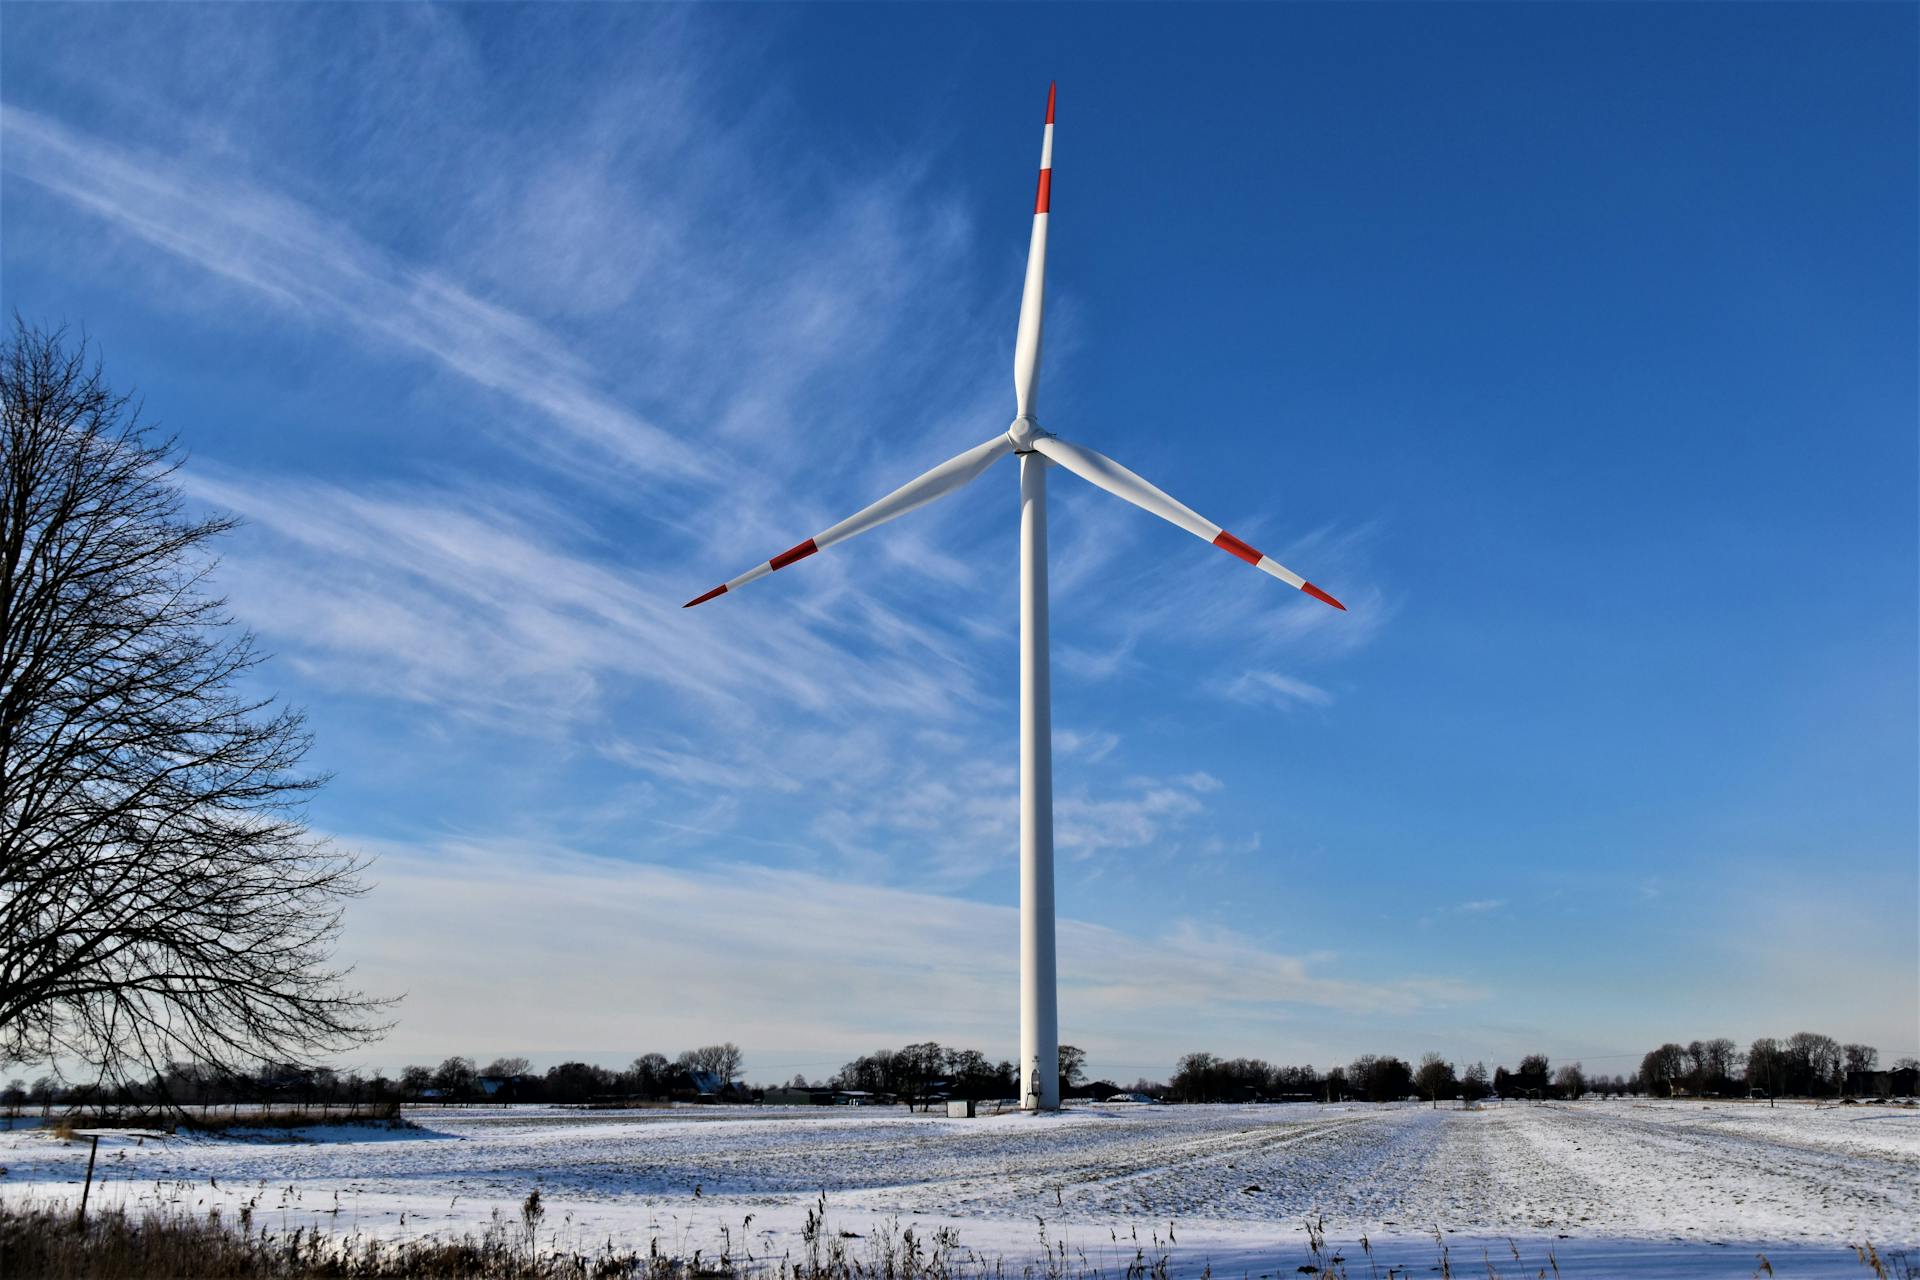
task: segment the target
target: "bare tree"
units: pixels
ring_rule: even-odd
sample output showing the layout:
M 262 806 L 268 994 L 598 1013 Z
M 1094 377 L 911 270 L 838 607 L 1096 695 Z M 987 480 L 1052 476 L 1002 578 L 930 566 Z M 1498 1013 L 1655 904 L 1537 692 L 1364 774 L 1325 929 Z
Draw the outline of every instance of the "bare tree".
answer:
M 1860 1043 L 1849 1043 L 1842 1046 L 1845 1071 L 1850 1074 L 1866 1074 L 1874 1071 L 1878 1061 L 1878 1050 L 1873 1046 Z
M 1472 1100 L 1478 1100 L 1486 1098 L 1491 1090 L 1489 1074 L 1484 1062 L 1475 1062 L 1468 1067 L 1461 1078 L 1466 1098 Z
M 1455 1068 L 1436 1051 L 1424 1054 L 1415 1073 L 1414 1080 L 1419 1091 L 1427 1096 L 1436 1110 L 1439 1097 L 1445 1095 L 1451 1097 L 1458 1091 Z
M 256 1059 L 299 1061 L 378 1038 L 382 1003 L 345 987 L 346 972 L 329 966 L 343 900 L 359 892 L 360 863 L 309 836 L 299 806 L 321 780 L 298 770 L 309 742 L 300 715 L 239 691 L 262 659 L 206 589 L 210 541 L 234 525 L 227 517 L 189 515 L 171 477 L 180 460 L 171 440 L 153 439 L 80 350 L 18 321 L 0 354 L 0 1061 L 80 1061 L 105 1079 L 155 1078 L 171 1060 L 195 1060 L 235 1070 Z
M 1685 1048 L 1675 1042 L 1668 1042 L 1644 1055 L 1640 1071 L 1640 1078 L 1648 1094 L 1654 1096 L 1672 1096 L 1676 1083 L 1682 1076 L 1686 1068 L 1687 1057 Z
M 440 1091 L 445 1098 L 464 1099 L 473 1094 L 477 1087 L 478 1075 L 474 1062 L 470 1058 L 456 1055 L 446 1058 L 435 1071 L 432 1078 L 432 1087 Z
M 1215 1092 L 1217 1088 L 1218 1060 L 1212 1053 L 1202 1051 L 1186 1054 L 1180 1059 L 1176 1071 L 1169 1084 L 1175 1096 L 1182 1102 L 1201 1103 L 1216 1101 Z
M 1561 1096 L 1569 1100 L 1578 1100 L 1587 1090 L 1587 1080 L 1581 1064 L 1576 1063 L 1561 1066 L 1555 1074 L 1554 1083 Z
M 508 1080 L 529 1075 L 531 1071 L 530 1061 L 523 1056 L 503 1056 L 496 1059 L 480 1070 L 479 1077 L 500 1080 Z
M 1685 1069 L 1686 1083 L 1689 1093 L 1697 1096 L 1708 1092 L 1708 1056 L 1705 1044 L 1702 1040 L 1694 1039 L 1685 1048 Z
M 1828 1035 L 1802 1031 L 1790 1036 L 1785 1047 L 1787 1060 L 1807 1095 L 1814 1096 L 1829 1090 L 1837 1095 L 1840 1091 L 1842 1054 L 1840 1044 Z
M 744 1065 L 743 1053 L 732 1041 L 720 1044 L 710 1045 L 691 1050 L 681 1055 L 681 1062 L 692 1070 L 711 1073 L 723 1087 L 731 1084 L 741 1075 Z
M 1763 1092 L 1771 1104 L 1780 1092 L 1785 1072 L 1785 1054 L 1779 1042 L 1771 1037 L 1760 1037 L 1752 1042 L 1745 1059 L 1744 1079 L 1750 1093 L 1755 1090 Z
M 1721 1093 L 1730 1089 L 1734 1075 L 1740 1063 L 1740 1056 L 1737 1046 L 1730 1038 L 1718 1037 L 1704 1041 L 1702 1059 L 1705 1089 L 1715 1093 Z
M 635 1058 L 626 1073 L 629 1088 L 646 1098 L 653 1098 L 661 1095 L 667 1088 L 667 1076 L 671 1065 L 662 1054 L 655 1052 L 643 1054 Z
M 1069 1044 L 1060 1044 L 1058 1048 L 1058 1078 L 1061 1085 L 1070 1088 L 1079 1086 L 1085 1079 L 1085 1066 L 1086 1054 L 1084 1050 Z

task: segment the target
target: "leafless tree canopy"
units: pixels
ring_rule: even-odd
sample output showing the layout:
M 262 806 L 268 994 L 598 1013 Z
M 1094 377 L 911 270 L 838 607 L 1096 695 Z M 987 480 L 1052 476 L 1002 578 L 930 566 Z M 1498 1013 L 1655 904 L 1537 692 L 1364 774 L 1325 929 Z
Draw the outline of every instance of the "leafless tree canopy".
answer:
M 740 1076 L 744 1067 L 744 1057 L 739 1047 L 731 1042 L 705 1046 L 683 1053 L 680 1058 L 680 1064 L 692 1070 L 708 1072 L 718 1078 L 722 1084 L 730 1083 Z
M 1436 1104 L 1443 1097 L 1452 1097 L 1459 1089 L 1454 1067 L 1439 1053 L 1429 1052 L 1423 1055 L 1414 1075 L 1415 1086 L 1421 1094 Z
M 260 1056 L 297 1061 L 376 1037 L 382 1004 L 348 988 L 330 962 L 342 901 L 358 892 L 358 863 L 311 838 L 299 806 L 320 780 L 299 770 L 308 742 L 300 715 L 240 691 L 260 657 L 206 588 L 209 541 L 232 527 L 230 519 L 189 515 L 171 478 L 179 460 L 172 441 L 153 439 L 80 351 L 17 321 L 0 355 L 0 846 L 0 1060 L 83 1062 L 110 1079 L 149 1075 L 172 1059 L 235 1065 Z

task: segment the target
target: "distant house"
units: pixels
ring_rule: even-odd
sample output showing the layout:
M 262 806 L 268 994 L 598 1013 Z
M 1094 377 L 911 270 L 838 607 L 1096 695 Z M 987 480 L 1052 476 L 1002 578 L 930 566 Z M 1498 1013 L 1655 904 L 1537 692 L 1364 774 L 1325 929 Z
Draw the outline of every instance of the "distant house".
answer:
M 832 1102 L 837 1105 L 862 1106 L 875 1104 L 876 1099 L 875 1094 L 862 1090 L 848 1090 L 844 1089 L 835 1091 Z
M 1887 1073 L 1890 1090 L 1895 1096 L 1911 1097 L 1920 1092 L 1920 1069 L 1912 1066 L 1900 1066 Z
M 477 1082 L 477 1089 L 483 1097 L 501 1102 L 516 1101 L 531 1081 L 530 1077 L 523 1075 L 510 1076 L 481 1076 Z
M 806 1106 L 821 1106 L 832 1105 L 835 1101 L 834 1091 L 829 1089 L 799 1088 L 783 1086 L 763 1090 L 760 1101 L 765 1105 Z

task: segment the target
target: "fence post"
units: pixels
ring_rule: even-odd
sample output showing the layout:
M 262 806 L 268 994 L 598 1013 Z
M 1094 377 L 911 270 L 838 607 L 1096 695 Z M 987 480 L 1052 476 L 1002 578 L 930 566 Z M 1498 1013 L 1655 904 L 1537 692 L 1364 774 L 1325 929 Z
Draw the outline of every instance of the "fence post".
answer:
M 78 1221 L 83 1225 L 85 1221 L 86 1211 L 98 1148 L 99 1137 L 96 1133 L 91 1138 L 92 1145 L 89 1158 L 81 1205 L 79 1210 Z

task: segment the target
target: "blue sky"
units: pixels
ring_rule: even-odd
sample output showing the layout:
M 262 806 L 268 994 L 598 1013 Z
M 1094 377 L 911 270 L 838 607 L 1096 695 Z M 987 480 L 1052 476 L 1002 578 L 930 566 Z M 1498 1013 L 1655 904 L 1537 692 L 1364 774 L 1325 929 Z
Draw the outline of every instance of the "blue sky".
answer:
M 1338 615 L 1067 477 L 1052 486 L 1062 1031 L 1106 1075 L 1161 1074 L 1188 1048 L 1325 1064 L 1367 1049 L 1507 1062 L 1530 1049 L 1623 1071 L 1661 1039 L 1817 1031 L 1917 1051 L 1916 636 L 1916 11 L 1910 6 L 473 9 L 10 5 L 4 12 L 4 306 L 86 329 L 112 374 L 190 446 L 193 496 L 244 515 L 219 581 L 274 654 L 263 684 L 308 709 L 328 787 L 313 823 L 380 860 L 342 943 L 370 986 L 409 994 L 380 1066 L 454 1053 L 624 1056 L 735 1037 L 755 1075 L 822 1074 L 857 1051 L 929 1036 L 1010 1056 L 1015 1038 L 1015 469 L 1005 462 L 965 493 L 694 613 L 679 604 L 1002 428 L 1045 88 L 1060 81 L 1042 423 L 1114 456 L 1343 598 Z

